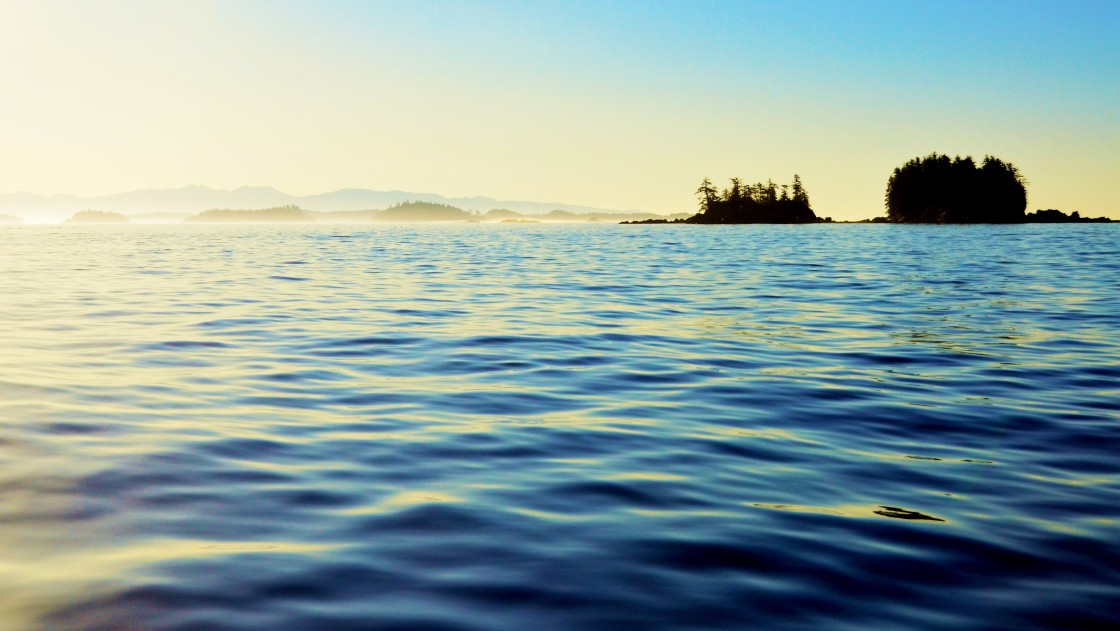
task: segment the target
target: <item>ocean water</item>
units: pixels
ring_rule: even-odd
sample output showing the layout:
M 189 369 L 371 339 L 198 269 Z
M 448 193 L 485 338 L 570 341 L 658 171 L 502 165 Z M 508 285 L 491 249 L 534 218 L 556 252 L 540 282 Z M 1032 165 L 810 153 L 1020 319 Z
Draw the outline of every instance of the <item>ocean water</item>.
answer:
M 1002 226 L 571 226 L 542 224 L 403 226 L 32 226 L 0 229 L 0 627 L 7 629 L 324 629 L 949 629 L 1082 628 L 1120 624 L 1120 229 L 1110 225 Z

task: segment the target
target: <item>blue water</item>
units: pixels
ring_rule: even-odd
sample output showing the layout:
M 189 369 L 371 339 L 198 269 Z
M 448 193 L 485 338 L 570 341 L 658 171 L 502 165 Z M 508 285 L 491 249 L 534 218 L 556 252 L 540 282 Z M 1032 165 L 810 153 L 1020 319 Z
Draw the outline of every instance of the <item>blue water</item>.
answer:
M 0 620 L 9 629 L 897 629 L 1080 628 L 1120 624 L 1120 228 L 1106 225 L 932 227 L 877 225 L 751 226 L 569 226 L 544 224 L 409 226 L 45 226 L 0 229 Z

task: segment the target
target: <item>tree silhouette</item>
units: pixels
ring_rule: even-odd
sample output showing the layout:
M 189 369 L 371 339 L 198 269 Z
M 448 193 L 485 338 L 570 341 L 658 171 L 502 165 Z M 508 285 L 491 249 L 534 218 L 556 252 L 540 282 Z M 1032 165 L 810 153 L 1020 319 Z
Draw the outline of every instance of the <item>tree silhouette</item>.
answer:
M 780 186 L 772 181 L 745 185 L 740 178 L 732 178 L 730 187 L 719 193 L 708 178 L 704 178 L 696 193 L 700 198 L 700 212 L 684 221 L 691 223 L 808 223 L 820 221 L 809 206 L 809 199 L 799 176 L 795 174 L 793 184 Z
M 696 193 L 700 198 L 700 203 L 701 213 L 706 212 L 714 200 L 716 200 L 717 190 L 713 185 L 710 178 L 705 177 L 702 182 Z
M 792 191 L 792 199 L 796 202 L 803 204 L 807 207 L 810 205 L 808 195 L 804 188 L 799 175 L 795 174 L 791 187 Z
M 888 181 L 885 201 L 888 220 L 899 223 L 1023 223 L 1027 200 L 1025 185 L 1026 181 L 1014 165 L 987 155 L 979 168 L 971 156 L 951 158 L 935 153 L 923 158 L 914 158 L 895 170 Z

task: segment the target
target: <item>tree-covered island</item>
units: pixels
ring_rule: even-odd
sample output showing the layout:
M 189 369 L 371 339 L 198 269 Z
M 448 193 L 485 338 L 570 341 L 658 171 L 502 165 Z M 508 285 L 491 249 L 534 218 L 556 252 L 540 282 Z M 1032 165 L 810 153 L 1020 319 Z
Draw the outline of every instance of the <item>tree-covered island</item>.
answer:
M 94 210 L 83 210 L 76 213 L 63 222 L 67 224 L 96 223 L 128 223 L 128 218 L 120 213 Z
M 242 223 L 265 222 L 307 222 L 314 221 L 314 217 L 307 211 L 293 205 L 288 205 L 271 208 L 253 210 L 237 209 L 215 209 L 207 210 L 185 219 L 186 223 Z
M 888 180 L 886 198 L 887 221 L 895 223 L 969 224 L 974 223 L 1110 223 L 1111 219 L 1082 217 L 1076 211 L 1068 215 L 1056 209 L 1037 210 L 1026 214 L 1027 200 L 1026 180 L 1015 165 L 988 155 L 979 164 L 970 156 L 953 158 L 934 152 L 927 156 L 914 158 L 895 170 Z
M 1024 223 L 1027 203 L 1026 181 L 1015 165 L 987 155 L 979 165 L 971 156 L 951 158 L 934 152 L 927 156 L 912 159 L 894 170 L 888 181 L 886 196 L 887 218 L 894 223 Z
M 720 191 L 715 187 L 709 178 L 704 178 L 696 193 L 699 198 L 700 211 L 691 217 L 672 221 L 660 219 L 626 222 L 621 223 L 682 223 L 705 224 L 794 224 L 830 222 L 831 218 L 819 219 L 811 208 L 808 193 L 801 181 L 800 176 L 795 174 L 790 185 L 779 185 L 771 180 L 745 185 L 740 178 L 730 178 L 731 186 Z
M 814 223 L 820 221 L 811 209 L 808 194 L 801 181 L 800 176 L 795 174 L 790 185 L 778 185 L 772 181 L 747 185 L 743 185 L 741 178 L 732 178 L 730 187 L 718 193 L 710 180 L 705 178 L 696 192 L 700 199 L 700 212 L 684 221 L 688 223 L 722 224 L 763 223 Z

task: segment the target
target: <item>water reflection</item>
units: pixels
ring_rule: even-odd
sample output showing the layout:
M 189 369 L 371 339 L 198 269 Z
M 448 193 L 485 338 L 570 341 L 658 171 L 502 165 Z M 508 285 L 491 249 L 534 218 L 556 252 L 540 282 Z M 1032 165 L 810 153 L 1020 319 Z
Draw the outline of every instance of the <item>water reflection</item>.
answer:
M 849 505 L 819 506 L 755 503 L 751 506 L 775 510 L 812 513 L 845 517 L 873 517 L 877 516 L 895 519 L 942 522 L 946 520 L 909 509 L 887 506 L 867 506 Z

